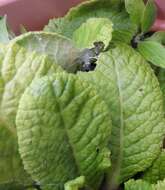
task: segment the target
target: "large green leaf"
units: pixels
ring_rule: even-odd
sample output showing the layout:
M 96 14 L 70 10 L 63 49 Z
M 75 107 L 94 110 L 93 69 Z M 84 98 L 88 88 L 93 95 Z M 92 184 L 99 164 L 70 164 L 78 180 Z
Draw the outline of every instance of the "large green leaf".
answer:
M 45 55 L 39 55 L 34 52 L 28 52 L 23 48 L 17 45 L 12 43 L 5 47 L 0 45 L 0 138 L 0 153 L 1 151 L 0 158 L 0 173 L 4 173 L 0 178 L 0 184 L 9 183 L 14 185 L 15 182 L 21 185 L 24 185 L 24 181 L 28 183 L 27 175 L 23 168 L 22 162 L 19 155 L 18 151 L 17 140 L 17 135 L 15 127 L 15 119 L 19 102 L 21 96 L 24 91 L 34 78 L 46 75 L 46 74 L 53 73 L 60 68 L 54 62 Z
M 159 180 L 161 180 L 165 179 L 165 150 L 162 150 L 161 154 L 158 157 L 153 163 L 151 167 L 149 169 L 148 168 L 144 174 L 143 178 L 151 183 L 155 183 Z
M 138 50 L 143 57 L 148 61 L 157 66 L 163 68 L 165 68 L 165 50 L 164 46 L 159 43 L 155 41 L 143 41 L 138 44 Z
M 32 81 L 34 78 L 46 75 L 47 74 L 56 72 L 56 70 L 60 69 L 57 64 L 56 64 L 50 59 L 45 55 L 39 55 L 34 52 L 28 52 L 23 48 L 19 46 L 16 44 L 11 44 L 8 48 L 5 55 L 4 59 L 2 61 L 1 76 L 1 83 L 0 104 L 0 122 L 5 123 L 6 126 L 12 130 L 14 129 L 15 125 L 15 118 L 20 98 L 27 87 Z
M 24 47 L 27 51 L 32 52 L 34 51 L 40 54 L 47 55 L 52 58 L 55 62 L 55 63 L 59 65 L 69 72 L 75 72 L 76 70 L 76 64 L 75 66 L 74 61 L 77 57 L 79 52 L 79 50 L 74 47 L 73 42 L 69 39 L 55 33 L 45 32 L 29 32 L 25 34 L 18 37 L 14 39 L 12 43 L 17 43 L 20 47 Z
M 126 9 L 129 14 L 132 21 L 134 23 L 139 27 L 141 23 L 141 18 L 142 20 L 143 13 L 145 9 L 145 5 L 143 0 L 125 0 L 125 5 Z
M 151 165 L 153 161 L 159 155 L 162 140 L 165 129 L 162 95 L 159 86 L 157 79 L 152 70 L 140 54 L 127 45 L 121 44 L 116 46 L 116 48 L 112 49 L 105 53 L 102 53 L 98 61 L 95 71 L 87 73 L 79 73 L 79 76 L 90 83 L 92 83 L 100 94 L 107 104 L 111 112 L 113 128 L 112 129 L 112 134 L 110 140 L 110 149 L 112 152 L 112 169 L 110 175 L 110 184 L 119 183 L 127 179 L 138 172 L 143 171 Z
M 76 47 L 83 48 L 91 48 L 95 45 L 92 44 L 95 42 L 103 42 L 105 46 L 104 48 L 107 48 L 112 38 L 112 34 L 113 28 L 112 29 L 113 24 L 112 23 L 109 19 L 105 18 L 90 18 L 77 29 L 73 34 L 73 41 L 75 42 L 76 46 Z
M 109 115 L 109 111 L 106 105 L 97 94 L 97 92 L 87 83 L 78 79 L 75 75 L 63 73 L 50 77 L 44 77 L 33 82 L 23 95 L 20 102 L 16 121 L 18 134 L 19 148 L 24 165 L 27 171 L 31 174 L 34 179 L 44 186 L 51 190 L 63 188 L 64 183 L 81 175 L 85 176 L 87 185 L 89 185 L 93 190 L 99 184 L 105 170 L 110 166 L 109 151 L 107 147 L 109 139 L 111 126 L 111 120 Z
M 156 13 L 157 11 L 156 6 L 154 0 L 147 0 L 147 3 L 142 17 L 141 22 L 141 28 L 142 32 L 146 32 L 149 31 L 149 30 L 152 26 L 156 18 Z
M 64 35 L 70 38 L 72 38 L 73 33 L 76 29 L 80 27 L 80 25 L 88 19 L 88 18 L 95 17 L 109 18 L 111 20 L 114 25 L 113 40 L 117 40 L 122 41 L 129 43 L 136 32 L 136 25 L 132 24 L 127 13 L 126 12 L 124 8 L 124 3 L 118 3 L 121 1 L 105 0 L 92 0 L 94 1 L 90 1 L 84 2 L 78 6 L 71 9 L 67 15 L 63 18 L 55 19 L 49 21 L 49 24 L 43 29 L 46 31 L 56 32 Z
M 3 110 L 1 106 L 0 123 L 0 175 L 0 188 L 3 189 L 21 189 L 26 185 L 32 184 L 32 182 L 30 178 L 24 170 L 18 151 L 17 140 L 17 135 L 15 130 L 12 126 L 11 129 L 8 124 L 7 126 L 7 121 L 2 120 L 3 116 L 5 115 L 5 111 L 6 109 Z M 0 70 L 2 71 L 2 66 L 3 61 L 5 58 L 5 53 L 7 52 L 7 48 L 4 46 L 0 45 Z M 3 95 L 5 83 L 1 71 L 0 74 L 0 100 L 2 104 L 3 99 Z M 8 103 L 13 101 L 10 98 Z

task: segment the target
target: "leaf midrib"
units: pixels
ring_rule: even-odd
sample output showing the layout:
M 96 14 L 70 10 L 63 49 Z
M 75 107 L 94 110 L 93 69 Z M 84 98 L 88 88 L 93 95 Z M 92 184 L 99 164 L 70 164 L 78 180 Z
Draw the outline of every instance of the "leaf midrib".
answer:
M 65 120 L 64 120 L 61 107 L 58 101 L 57 99 L 56 104 L 61 117 L 62 126 L 63 126 L 65 130 L 64 129 L 65 133 L 65 137 L 66 137 L 68 142 L 70 146 L 71 152 L 72 150 L 73 159 L 77 169 L 77 171 L 79 174 L 80 175 L 81 174 L 78 162 L 75 155 L 77 155 L 75 153 L 73 144 L 71 143 L 69 137 L 69 133 L 65 124 Z M 53 94 L 56 98 L 57 97 L 55 92 L 53 90 Z M 65 87 L 66 87 L 67 83 L 68 85 L 68 80 L 66 85 L 65 83 Z M 51 85 L 52 90 L 53 89 L 53 85 Z M 64 87 L 64 91 L 65 89 Z
M 119 143 L 120 148 L 119 151 L 120 149 L 118 156 L 118 160 L 116 162 L 116 166 L 118 167 L 115 167 L 115 171 L 113 171 L 112 178 L 112 183 L 116 183 L 115 181 L 116 177 L 120 175 L 120 169 L 122 164 L 123 150 L 123 143 L 124 137 L 123 139 L 124 127 L 124 115 L 123 100 L 123 96 L 122 92 L 120 75 L 119 71 L 118 64 L 113 57 L 114 56 L 111 56 L 115 70 L 117 80 L 116 81 L 118 91 L 119 95 L 119 99 L 120 111 L 120 145 Z

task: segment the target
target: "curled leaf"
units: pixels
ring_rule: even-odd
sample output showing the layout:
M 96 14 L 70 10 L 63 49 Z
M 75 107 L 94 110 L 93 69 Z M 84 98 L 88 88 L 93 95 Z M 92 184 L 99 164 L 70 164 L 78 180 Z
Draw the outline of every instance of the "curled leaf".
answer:
M 79 51 L 76 47 L 75 49 L 73 42 L 69 39 L 55 33 L 45 32 L 28 32 L 14 39 L 11 43 L 19 45 L 19 46 L 24 48 L 29 52 L 36 52 L 43 55 L 46 55 L 53 59 L 55 63 L 61 66 L 61 67 L 69 72 L 75 72 L 76 70 L 76 66 L 74 62 L 78 55 Z
M 113 25 L 111 21 L 109 19 L 105 18 L 90 18 L 77 29 L 73 34 L 73 40 L 78 48 L 92 48 L 95 41 L 96 42 L 103 42 L 103 43 L 105 47 L 103 48 L 107 48 L 112 38 Z
M 136 31 L 136 25 L 132 24 L 127 13 L 126 12 L 124 8 L 124 3 L 120 0 L 101 0 L 103 1 L 98 0 L 94 0 L 92 1 L 86 1 L 76 7 L 75 7 L 71 9 L 70 10 L 65 17 L 58 19 L 54 19 L 50 20 L 48 25 L 44 29 L 45 31 L 56 32 L 66 36 L 72 39 L 74 31 L 80 27 L 82 23 L 84 23 L 87 19 L 95 17 L 102 18 L 109 18 L 114 25 L 113 36 L 113 40 L 116 41 L 122 41 L 128 43 L 130 43 L 131 40 Z

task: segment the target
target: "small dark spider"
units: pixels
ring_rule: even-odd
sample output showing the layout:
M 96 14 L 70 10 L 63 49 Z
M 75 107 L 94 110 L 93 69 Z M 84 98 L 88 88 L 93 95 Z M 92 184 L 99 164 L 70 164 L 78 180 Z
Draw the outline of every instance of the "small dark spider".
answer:
M 87 48 L 83 50 L 80 54 L 80 56 L 77 60 L 78 66 L 78 70 L 86 72 L 94 70 L 96 66 L 96 62 L 100 53 L 103 52 L 104 48 L 104 43 L 102 42 L 95 42 L 94 45 L 94 47 L 90 49 L 87 49 Z

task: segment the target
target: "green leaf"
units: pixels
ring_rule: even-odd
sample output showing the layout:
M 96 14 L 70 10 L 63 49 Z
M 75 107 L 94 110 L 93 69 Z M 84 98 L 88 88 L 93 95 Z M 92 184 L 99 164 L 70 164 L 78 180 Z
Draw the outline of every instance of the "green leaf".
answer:
M 125 190 L 155 190 L 155 188 L 149 183 L 145 181 L 140 179 L 141 180 L 136 180 L 132 179 L 130 180 L 127 182 L 126 182 L 124 186 L 125 186 Z
M 77 178 L 66 183 L 65 186 L 65 190 L 78 190 L 79 188 L 83 188 L 85 183 L 85 177 L 83 176 L 81 176 Z
M 56 63 L 69 72 L 75 72 L 77 68 L 77 64 L 76 66 L 74 62 L 78 55 L 79 51 L 78 49 L 74 47 L 73 42 L 69 39 L 55 33 L 45 32 L 29 32 L 27 33 L 22 35 L 14 39 L 12 42 L 17 44 L 21 47 L 24 47 L 27 51 L 32 52 L 34 51 L 40 54 L 47 55 L 53 59 L 55 63 Z
M 48 25 L 44 28 L 45 31 L 56 32 L 66 36 L 70 38 L 72 38 L 73 34 L 74 31 L 81 26 L 81 24 L 85 22 L 87 19 L 95 17 L 108 18 L 111 20 L 114 26 L 113 36 L 113 40 L 122 41 L 128 43 L 129 43 L 136 32 L 136 25 L 132 24 L 127 13 L 126 12 L 124 8 L 124 3 L 118 3 L 121 1 L 98 0 L 94 0 L 92 1 L 88 1 L 84 2 L 78 6 L 71 9 L 68 13 L 64 18 L 50 20 Z
M 5 123 L 5 126 L 6 125 L 13 130 L 15 127 L 15 118 L 20 98 L 25 90 L 30 84 L 34 78 L 46 75 L 52 73 L 56 72 L 57 70 L 61 71 L 63 69 L 60 69 L 58 65 L 47 56 L 45 55 L 39 55 L 33 51 L 31 54 L 31 52 L 27 52 L 24 48 L 21 47 L 16 44 L 11 44 L 7 49 L 4 59 L 2 61 L 2 65 L 0 79 L 1 90 L 0 97 L 0 122 Z
M 134 23 L 139 27 L 141 22 L 142 16 L 145 9 L 145 5 L 143 0 L 125 0 L 125 5 L 126 9 L 129 14 L 132 21 Z
M 102 53 L 97 63 L 95 71 L 87 73 L 81 72 L 78 76 L 94 85 L 94 86 L 108 106 L 110 110 L 112 119 L 112 134 L 110 138 L 110 149 L 112 152 L 112 165 L 110 173 L 110 185 L 118 184 L 126 180 L 138 172 L 143 171 L 151 165 L 153 161 L 157 157 L 160 152 L 160 148 L 165 130 L 164 127 L 164 117 L 162 96 L 157 79 L 152 70 L 143 57 L 129 46 L 124 44 L 120 44 L 106 52 Z
M 138 50 L 143 57 L 148 61 L 157 66 L 163 68 L 165 68 L 165 49 L 160 43 L 153 41 L 143 41 L 138 44 Z
M 163 180 L 165 177 L 165 150 L 162 150 L 161 154 L 158 157 L 153 163 L 151 167 L 145 171 L 143 178 L 147 181 L 149 181 L 151 183 L 155 183 L 159 180 Z
M 105 48 L 107 48 L 112 38 L 112 33 L 113 29 L 112 28 L 113 24 L 112 23 L 109 19 L 105 18 L 90 18 L 77 29 L 73 34 L 73 40 L 78 48 L 92 48 L 94 42 L 103 42 L 105 46 Z
M 0 142 L 0 152 L 2 152 L 0 156 L 0 173 L 4 173 L 0 178 L 0 183 L 17 182 L 21 184 L 25 182 L 22 179 L 27 175 L 24 170 L 18 151 L 17 139 L 17 135 L 15 127 L 15 119 L 17 111 L 20 98 L 28 85 L 32 82 L 33 78 L 39 77 L 56 71 L 59 67 L 50 59 L 45 55 L 40 56 L 34 52 L 33 53 L 27 52 L 24 48 L 20 47 L 16 44 L 10 44 L 4 48 L 4 46 L 0 47 L 0 71 L 1 69 L 0 76 L 0 136 L 1 134 Z M 25 181 L 27 180 L 25 177 Z
M 20 153 L 23 160 L 24 166 L 34 179 L 44 186 L 46 185 L 49 189 L 61 189 L 67 181 L 73 180 L 78 176 L 84 176 L 86 180 L 87 185 L 94 189 L 99 185 L 104 173 L 110 166 L 109 151 L 107 147 L 109 139 L 111 126 L 111 120 L 109 115 L 109 111 L 103 100 L 98 96 L 96 91 L 87 83 L 78 79 L 76 75 L 63 73 L 48 77 L 44 77 L 33 82 L 27 89 L 21 99 L 16 120 Z
M 6 25 L 7 20 L 6 22 L 6 16 L 2 17 L 0 17 L 0 43 L 8 43 L 9 41 L 9 36 L 7 28 L 7 23 Z
M 157 31 L 159 32 L 155 32 L 151 37 L 146 39 L 147 40 L 155 41 L 160 43 L 161 44 L 165 45 L 165 32 L 163 31 Z
M 6 125 L 5 121 L 2 120 L 2 118 L 5 114 L 5 109 L 1 109 L 2 102 L 4 89 L 4 81 L 2 76 L 2 72 L 0 72 L 0 123 L 0 174 L 4 174 L 0 176 L 0 188 L 2 189 L 6 189 L 9 187 L 16 189 L 16 187 L 22 188 L 26 184 L 31 184 L 32 182 L 30 178 L 24 170 L 18 151 L 17 140 L 17 136 L 14 128 L 11 128 Z M 3 45 L 0 45 L 0 70 L 2 71 L 3 63 L 4 57 L 5 59 L 5 54 L 7 51 L 7 47 Z
M 156 13 L 157 11 L 156 6 L 154 0 L 148 0 L 143 14 L 141 22 L 141 28 L 142 32 L 146 32 L 149 31 L 149 30 L 152 26 L 156 18 Z

